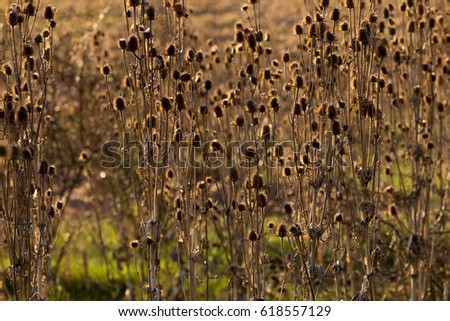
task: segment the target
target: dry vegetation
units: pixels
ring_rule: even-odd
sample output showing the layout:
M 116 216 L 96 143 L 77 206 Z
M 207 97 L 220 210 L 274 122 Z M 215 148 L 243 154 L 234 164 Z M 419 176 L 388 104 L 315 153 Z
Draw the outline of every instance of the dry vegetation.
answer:
M 449 0 L 396 2 L 359 0 L 283 1 L 250 0 L 244 3 L 234 1 L 138 0 L 93 3 L 58 1 L 58 9 L 37 0 L 2 3 L 4 14 L 0 44 L 0 156 L 1 298 L 15 300 L 76 299 L 192 300 L 448 300 L 449 260 L 449 142 L 450 8 Z

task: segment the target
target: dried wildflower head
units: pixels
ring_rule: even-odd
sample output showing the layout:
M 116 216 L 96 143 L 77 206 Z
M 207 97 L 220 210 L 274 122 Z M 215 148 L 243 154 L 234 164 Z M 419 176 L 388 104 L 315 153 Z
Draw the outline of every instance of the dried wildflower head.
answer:
M 252 242 L 254 242 L 258 240 L 259 239 L 258 234 L 256 231 L 252 230 L 248 233 L 248 240 Z
M 138 240 L 134 240 L 130 242 L 130 247 L 134 249 L 135 249 L 139 246 L 139 242 Z
M 231 167 L 229 173 L 229 177 L 230 181 L 235 182 L 239 180 L 240 176 L 239 177 L 239 172 L 236 167 Z
M 126 105 L 125 101 L 123 97 L 120 96 L 116 98 L 114 102 L 114 106 L 115 110 L 119 111 L 123 111 L 126 107 Z
M 300 228 L 299 224 L 295 224 L 290 226 L 289 230 L 292 236 L 293 235 L 294 237 L 298 237 L 302 235 L 303 234 L 301 230 L 301 226 Z
M 127 42 L 126 50 L 132 52 L 134 52 L 138 50 L 139 46 L 139 42 L 137 36 L 133 34 L 134 35 L 130 35 Z
M 283 238 L 287 236 L 287 228 L 285 224 L 281 223 L 277 226 L 276 232 L 275 232 L 278 237 Z
M 45 19 L 49 20 L 49 21 L 54 19 L 54 15 L 56 11 L 56 8 L 49 5 L 47 5 L 44 10 L 44 12 L 43 14 Z
M 323 234 L 325 230 L 324 229 L 322 226 L 320 226 L 313 228 L 309 228 L 307 229 L 309 237 L 313 240 L 319 240 Z

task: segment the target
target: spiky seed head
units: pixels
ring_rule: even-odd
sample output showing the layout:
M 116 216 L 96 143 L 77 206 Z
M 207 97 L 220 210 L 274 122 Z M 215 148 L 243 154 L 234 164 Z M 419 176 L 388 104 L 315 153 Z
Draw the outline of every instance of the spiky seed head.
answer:
M 332 104 L 328 106 L 327 111 L 327 116 L 330 120 L 334 120 L 337 116 L 337 112 L 336 107 Z
M 390 203 L 389 210 L 389 214 L 392 216 L 397 216 L 398 214 L 396 204 L 392 203 L 391 205 Z
M 28 119 L 28 113 L 27 109 L 23 106 L 21 106 L 17 114 L 17 120 L 21 123 L 26 123 Z
M 294 33 L 299 36 L 303 34 L 303 28 L 298 22 L 294 27 Z
M 111 73 L 111 69 L 109 65 L 104 65 L 102 68 L 102 74 L 105 76 L 109 75 Z
M 340 9 L 338 8 L 334 8 L 331 15 L 331 20 L 335 22 L 339 20 L 340 18 Z
M 118 47 L 123 50 L 126 50 L 127 46 L 127 42 L 125 38 L 122 38 L 118 40 Z
M 250 185 L 250 187 L 255 189 L 259 189 L 263 188 L 264 184 L 264 180 L 262 176 L 258 174 L 254 174 L 251 178 Z
M 238 115 L 235 121 L 236 126 L 241 127 L 244 125 L 244 117 L 242 115 Z
M 237 208 L 239 212 L 242 212 L 246 210 L 246 205 L 243 203 L 239 203 L 241 204 L 238 204 Z
M 256 231 L 252 230 L 251 230 L 248 235 L 248 240 L 251 240 L 249 241 L 254 242 L 258 240 L 258 235 Z
M 236 167 L 231 167 L 229 173 L 229 180 L 233 182 L 234 182 L 238 181 L 240 177 L 239 172 Z
M 204 87 L 206 91 L 210 91 L 212 88 L 212 84 L 211 80 L 207 79 L 209 80 L 205 80 Z
M 342 31 L 345 32 L 347 32 L 349 30 L 349 26 L 347 21 L 343 21 L 345 22 L 342 22 L 341 26 L 340 26 Z
M 10 65 L 8 64 L 4 64 L 3 66 L 3 70 L 5 74 L 5 75 L 10 76 L 12 75 L 13 71 Z
M 138 50 L 139 46 L 139 42 L 137 36 L 133 34 L 134 35 L 130 35 L 127 42 L 126 50 L 131 51 L 129 52 L 134 52 Z
M 222 118 L 223 116 L 222 106 L 221 108 L 220 105 L 216 105 L 216 107 L 214 107 L 214 116 L 217 118 Z
M 48 174 L 48 168 L 49 166 L 47 161 L 46 160 L 42 160 L 44 161 L 41 161 L 38 169 L 38 173 L 43 175 Z
M 123 111 L 126 107 L 126 104 L 124 98 L 120 96 L 119 96 L 115 99 L 114 104 L 114 106 L 115 110 L 119 111 Z
M 284 153 L 283 150 L 283 146 L 281 144 L 277 144 L 274 149 L 274 156 L 278 158 L 279 158 L 283 157 Z
M 289 216 L 292 215 L 293 212 L 293 208 L 291 204 L 289 203 L 285 203 L 283 207 L 283 210 L 285 214 Z
M 138 240 L 134 240 L 130 242 L 130 247 L 134 249 L 135 249 L 139 246 L 139 242 Z
M 149 5 L 145 10 L 145 19 L 152 21 L 156 19 L 156 12 L 154 6 Z
M 341 212 L 336 213 L 333 217 L 333 221 L 336 222 L 342 222 L 343 220 L 343 216 Z
M 23 46 L 23 54 L 28 57 L 32 56 L 34 52 L 33 46 L 32 45 L 28 43 Z
M 168 111 L 172 109 L 172 104 L 169 98 L 165 97 L 162 97 L 160 102 L 161 104 L 161 106 L 164 111 Z
M 256 112 L 257 110 L 257 105 L 253 99 L 249 99 L 248 101 L 247 99 L 246 108 L 247 112 L 252 113 L 252 114 Z
M 266 141 L 269 140 L 270 140 L 271 133 L 271 129 L 270 125 L 266 124 L 262 127 L 261 132 L 261 138 Z
M 49 21 L 54 19 L 54 15 L 56 10 L 55 8 L 49 5 L 47 5 L 44 10 L 44 14 L 43 14 L 45 19 L 49 20 Z
M 199 134 L 198 133 L 194 133 L 192 140 L 192 146 L 197 148 L 201 146 L 201 138 Z
M 276 233 L 276 235 L 281 238 L 283 238 L 287 236 L 287 229 L 285 224 L 281 223 L 277 226 Z
M 177 210 L 175 214 L 175 216 L 176 220 L 180 222 L 180 220 L 181 222 L 183 218 L 183 214 L 182 210 Z
M 140 6 L 141 1 L 139 0 L 129 0 L 127 1 L 128 5 L 128 6 L 133 7 L 133 8 L 138 6 L 139 4 Z

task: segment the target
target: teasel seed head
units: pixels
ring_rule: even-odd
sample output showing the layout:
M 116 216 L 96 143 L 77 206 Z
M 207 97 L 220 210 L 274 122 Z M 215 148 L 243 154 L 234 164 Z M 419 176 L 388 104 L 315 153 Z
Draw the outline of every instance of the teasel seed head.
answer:
M 123 50 L 126 50 L 127 46 L 127 40 L 124 38 L 122 38 L 118 40 L 118 47 Z
M 341 131 L 341 129 L 339 121 L 333 121 L 332 124 L 332 132 L 334 136 L 336 136 L 340 135 Z
M 47 212 L 48 217 L 52 219 L 53 218 L 55 217 L 56 213 L 55 208 L 52 206 L 50 206 Z
M 206 91 L 210 91 L 212 88 L 212 84 L 211 80 L 207 79 L 209 80 L 205 80 L 204 87 Z
M 139 47 L 139 43 L 138 39 L 136 35 L 133 34 L 129 36 L 127 43 L 126 50 L 132 52 L 133 52 L 137 51 Z
M 43 175 L 48 174 L 48 166 L 49 166 L 47 161 L 46 160 L 42 160 L 44 161 L 41 161 L 38 169 L 38 173 Z
M 294 27 L 294 33 L 299 36 L 303 34 L 303 28 L 298 22 Z
M 229 180 L 233 182 L 234 182 L 238 181 L 240 177 L 239 172 L 236 167 L 231 167 L 229 173 Z
M 338 8 L 334 8 L 331 15 L 331 20 L 335 22 L 339 20 L 340 18 L 340 9 Z
M 50 20 L 54 19 L 54 15 L 56 10 L 55 8 L 49 5 L 47 5 L 44 10 L 43 17 L 44 15 L 44 18 L 50 21 Z
M 300 224 L 295 224 L 290 226 L 289 230 L 292 236 L 297 237 L 301 236 L 303 234 L 299 225 Z
M 183 93 L 181 92 L 177 92 L 176 97 L 176 105 L 178 110 L 180 111 L 186 108 L 186 106 Z
M 223 117 L 223 113 L 222 108 L 220 105 L 216 105 L 214 109 L 214 114 L 216 118 L 221 118 Z
M 248 235 L 248 240 L 251 240 L 249 241 L 254 242 L 258 240 L 258 235 L 256 231 L 252 230 L 251 230 Z
M 293 208 L 291 204 L 289 203 L 285 203 L 283 207 L 283 211 L 285 215 L 291 216 L 293 213 Z
M 253 114 L 254 113 L 257 111 L 257 105 L 253 99 L 249 99 L 248 101 L 247 99 L 246 106 L 246 111 Z
M 279 158 L 283 157 L 284 153 L 283 150 L 283 146 L 281 144 L 277 144 L 274 149 L 274 156 L 278 158 Z
M 115 99 L 114 104 L 114 106 L 115 110 L 119 111 L 123 111 L 126 107 L 126 104 L 124 98 L 120 96 L 119 96 Z
M 32 56 L 34 52 L 33 46 L 32 45 L 28 43 L 23 46 L 23 54 L 28 57 Z
M 127 1 L 128 5 L 129 6 L 134 8 L 141 4 L 141 1 L 139 0 L 129 0 Z
M 183 216 L 183 211 L 181 210 L 177 210 L 175 213 L 175 219 L 180 222 L 182 221 L 184 214 Z
M 27 109 L 23 106 L 21 106 L 18 111 L 17 114 L 17 119 L 20 123 L 25 124 L 27 122 L 28 118 L 28 113 Z
M 275 111 L 273 112 L 278 112 L 280 107 L 278 99 L 278 97 L 274 96 L 276 97 L 272 97 L 270 101 L 270 107 Z
M 132 249 L 136 249 L 139 245 L 139 241 L 138 240 L 134 240 L 130 242 L 130 246 Z
M 156 19 L 156 12 L 154 7 L 150 5 L 145 10 L 145 19 L 152 21 Z
M 328 106 L 327 111 L 327 116 L 330 120 L 334 120 L 337 116 L 337 112 L 336 107 L 332 104 Z
M 265 141 L 270 140 L 271 136 L 271 129 L 270 125 L 266 124 L 261 128 L 261 139 L 263 139 Z
M 10 76 L 12 75 L 13 71 L 13 70 L 9 64 L 4 64 L 3 66 L 3 70 L 5 74 L 5 75 Z
M 281 223 L 277 226 L 276 233 L 276 235 L 281 238 L 283 238 L 287 236 L 287 229 L 285 224 Z
M 396 216 L 398 215 L 397 208 L 395 203 L 391 203 L 393 204 L 390 204 L 389 209 L 389 214 L 392 216 Z
M 161 104 L 162 109 L 167 112 L 168 111 L 172 109 L 172 104 L 169 98 L 165 97 L 162 97 L 160 102 Z
M 245 211 L 246 209 L 246 205 L 243 203 L 239 203 L 237 207 L 238 211 L 241 212 Z
M 250 185 L 251 188 L 256 189 L 260 189 L 264 187 L 264 181 L 263 176 L 262 176 L 258 174 L 254 174 L 251 178 Z
M 111 69 L 109 65 L 104 65 L 102 68 L 102 74 L 105 76 L 109 75 L 111 73 Z
M 377 48 L 377 53 L 380 58 L 385 58 L 387 55 L 387 48 L 383 45 L 379 45 Z
M 258 196 L 257 202 L 259 207 L 261 208 L 265 208 L 267 206 L 268 198 L 267 200 L 267 195 L 264 193 L 259 193 Z
M 194 133 L 192 140 L 192 146 L 196 148 L 201 147 L 201 137 L 198 133 Z
M 303 88 L 304 84 L 304 81 L 302 76 L 301 75 L 297 75 L 295 78 L 295 87 L 298 88 Z

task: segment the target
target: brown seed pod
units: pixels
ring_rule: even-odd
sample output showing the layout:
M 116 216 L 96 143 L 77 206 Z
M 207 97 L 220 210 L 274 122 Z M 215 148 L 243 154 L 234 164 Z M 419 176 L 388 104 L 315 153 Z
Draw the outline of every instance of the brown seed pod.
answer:
M 287 236 L 287 229 L 285 224 L 281 223 L 277 226 L 276 232 L 275 232 L 278 237 L 283 238 Z
M 124 98 L 120 96 L 116 98 L 114 102 L 114 106 L 115 110 L 119 111 L 123 111 L 126 107 L 126 104 L 124 99 L 122 99 Z
M 50 21 L 50 20 L 54 19 L 54 15 L 56 10 L 55 8 L 49 5 L 47 5 L 44 10 L 43 17 L 44 15 L 44 18 Z
M 251 240 L 249 241 L 254 242 L 258 240 L 258 235 L 256 231 L 252 230 L 251 230 L 248 235 L 248 240 Z
M 239 180 L 240 176 L 239 177 L 239 172 L 236 167 L 231 167 L 229 173 L 229 177 L 230 181 L 235 182 Z
M 139 46 L 139 42 L 137 36 L 133 34 L 134 35 L 130 35 L 127 42 L 126 50 L 132 52 L 134 52 L 138 50 Z

